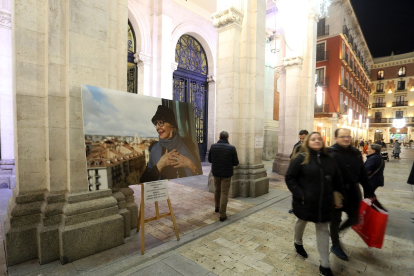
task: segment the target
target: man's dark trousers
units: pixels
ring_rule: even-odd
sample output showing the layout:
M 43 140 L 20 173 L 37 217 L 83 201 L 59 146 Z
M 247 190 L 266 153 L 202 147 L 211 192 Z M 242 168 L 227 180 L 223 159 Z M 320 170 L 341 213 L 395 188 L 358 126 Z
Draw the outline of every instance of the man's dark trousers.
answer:
M 342 214 L 342 209 L 333 209 L 332 212 L 331 220 L 330 225 L 330 233 L 333 247 L 334 246 L 340 246 L 339 237 L 339 232 L 346 229 L 347 228 L 358 223 L 359 215 L 359 214 L 358 210 L 352 210 L 348 212 L 347 211 L 348 219 L 341 225 L 340 226 L 342 219 L 341 220 Z
M 215 191 L 214 196 L 215 204 L 215 208 L 219 208 L 220 219 L 221 218 L 227 218 L 226 211 L 226 209 L 228 201 L 228 195 L 230 187 L 231 180 L 231 176 L 230 178 L 226 178 L 214 177 Z

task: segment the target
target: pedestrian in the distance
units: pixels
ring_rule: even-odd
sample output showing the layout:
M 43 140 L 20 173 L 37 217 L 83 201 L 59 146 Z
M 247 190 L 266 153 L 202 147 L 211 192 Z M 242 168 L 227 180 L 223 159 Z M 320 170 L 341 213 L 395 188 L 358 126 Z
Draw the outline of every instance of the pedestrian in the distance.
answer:
M 228 132 L 222 131 L 219 137 L 219 141 L 211 146 L 208 157 L 208 161 L 212 164 L 212 173 L 214 177 L 215 191 L 214 195 L 215 205 L 215 212 L 220 214 L 220 221 L 222 222 L 227 219 L 226 210 L 227 206 L 229 189 L 230 189 L 231 178 L 233 175 L 233 166 L 237 166 L 239 162 L 236 149 L 233 145 L 230 145 L 228 140 L 229 136 Z
M 373 190 L 373 193 L 379 187 L 385 186 L 384 185 L 384 176 L 383 174 L 385 166 L 385 163 L 380 153 L 381 149 L 381 145 L 375 144 L 371 144 L 368 150 L 367 159 L 364 165 L 369 179 L 369 182 Z
M 331 216 L 331 210 L 333 207 L 338 208 L 342 208 L 341 180 L 336 163 L 327 153 L 321 135 L 317 132 L 313 132 L 306 137 L 304 142 L 301 147 L 299 153 L 291 162 L 285 178 L 287 186 L 292 193 L 293 199 L 293 207 L 294 213 L 297 217 L 294 229 L 294 246 L 297 253 L 306 259 L 308 255 L 303 246 L 303 235 L 307 222 L 314 222 L 316 229 L 316 236 L 317 246 L 320 257 L 320 275 L 334 275 L 330 269 L 329 256 L 329 223 Z
M 365 144 L 364 141 L 364 139 L 362 139 L 359 144 L 360 148 L 360 151 L 363 151 L 363 148 Z
M 401 152 L 401 147 L 399 142 L 398 139 L 395 139 L 394 146 L 394 155 L 395 159 L 402 159 L 399 156 L 399 155 Z

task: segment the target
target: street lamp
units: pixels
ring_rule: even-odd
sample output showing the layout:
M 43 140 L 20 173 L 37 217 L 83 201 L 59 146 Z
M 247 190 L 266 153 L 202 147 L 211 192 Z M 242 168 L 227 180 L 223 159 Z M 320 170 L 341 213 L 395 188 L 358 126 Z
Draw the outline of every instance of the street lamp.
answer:
M 323 105 L 322 104 L 323 97 L 322 96 L 322 87 L 318 86 L 317 89 L 316 98 L 318 107 L 319 106 Z
M 348 110 L 348 121 L 350 125 L 352 122 L 352 110 L 350 107 Z

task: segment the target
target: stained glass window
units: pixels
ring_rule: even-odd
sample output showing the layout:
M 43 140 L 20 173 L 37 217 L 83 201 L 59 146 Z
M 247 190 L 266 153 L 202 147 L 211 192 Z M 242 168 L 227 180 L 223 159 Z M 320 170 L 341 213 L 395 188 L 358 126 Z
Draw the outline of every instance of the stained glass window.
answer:
M 136 51 L 135 46 L 136 41 L 135 38 L 135 34 L 132 26 L 129 21 L 128 24 L 128 48 L 127 69 L 127 92 L 133 93 L 137 93 L 137 67 L 134 61 L 134 55 Z
M 204 50 L 201 45 L 196 39 L 191 36 L 187 35 L 183 35 L 179 40 L 176 46 L 176 52 L 175 59 L 178 64 L 178 67 L 190 71 L 199 73 L 206 76 L 208 71 L 207 66 L 207 61 L 206 56 Z
M 173 75 L 173 99 L 178 101 L 192 103 L 194 110 L 196 135 L 200 153 L 201 160 L 204 160 L 207 148 L 207 106 L 208 84 L 206 79 L 208 72 L 208 66 L 205 52 L 201 45 L 194 37 L 187 35 L 183 35 L 179 40 L 176 46 L 175 59 L 178 64 L 178 68 Z

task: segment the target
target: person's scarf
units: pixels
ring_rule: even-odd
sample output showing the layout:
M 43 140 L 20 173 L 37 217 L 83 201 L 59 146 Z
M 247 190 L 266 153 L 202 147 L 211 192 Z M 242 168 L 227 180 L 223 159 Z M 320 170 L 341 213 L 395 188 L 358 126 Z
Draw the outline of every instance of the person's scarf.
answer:
M 175 133 L 171 139 L 160 139 L 158 143 L 157 143 L 152 147 L 148 164 L 148 168 L 151 170 L 157 164 L 161 157 L 163 148 L 165 148 L 170 152 L 175 149 L 182 155 L 188 158 L 192 161 L 194 165 L 197 165 L 194 158 L 189 150 L 183 142 L 179 134 Z M 192 171 L 188 168 L 184 168 L 185 172 L 186 172 L 187 176 L 192 176 Z

